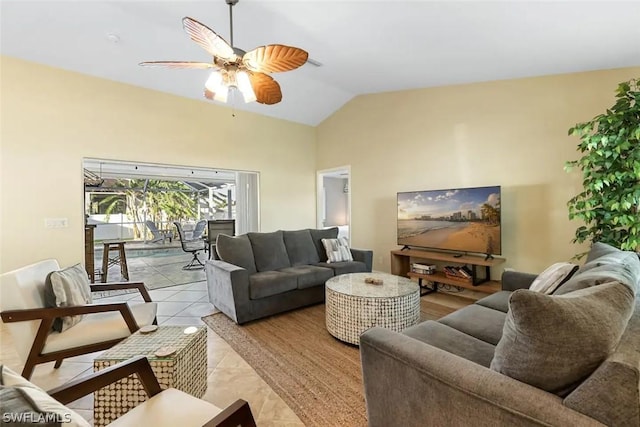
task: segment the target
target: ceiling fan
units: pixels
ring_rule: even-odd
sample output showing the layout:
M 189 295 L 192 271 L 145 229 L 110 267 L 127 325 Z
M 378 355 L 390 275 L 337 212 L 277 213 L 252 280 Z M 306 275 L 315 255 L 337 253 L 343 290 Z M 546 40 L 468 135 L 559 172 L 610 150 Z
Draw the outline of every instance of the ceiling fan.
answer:
M 212 73 L 205 84 L 204 95 L 206 99 L 227 102 L 229 90 L 233 88 L 238 89 L 242 94 L 245 102 L 256 102 L 271 105 L 282 101 L 282 93 L 279 85 L 268 73 L 289 71 L 298 68 L 308 60 L 308 53 L 302 49 L 280 44 L 274 44 L 258 47 L 248 52 L 233 46 L 233 18 L 232 11 L 233 7 L 240 0 L 225 0 L 229 6 L 230 26 L 230 43 L 205 25 L 190 17 L 184 17 L 182 21 L 184 29 L 191 39 L 213 56 L 212 62 L 174 61 L 154 61 L 142 62 L 138 65 L 186 69 L 211 69 Z

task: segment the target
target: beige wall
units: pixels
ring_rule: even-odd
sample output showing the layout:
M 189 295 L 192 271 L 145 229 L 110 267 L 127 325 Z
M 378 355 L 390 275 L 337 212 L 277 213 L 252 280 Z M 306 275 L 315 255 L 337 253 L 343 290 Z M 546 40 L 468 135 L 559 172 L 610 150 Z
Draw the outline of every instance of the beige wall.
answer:
M 231 109 L 43 66 L 6 57 L 0 57 L 1 130 L 0 135 L 0 186 L 1 214 L 0 271 L 6 271 L 44 258 L 55 257 L 64 265 L 83 261 L 83 204 L 82 158 L 87 157 L 256 171 L 260 171 L 261 229 L 267 231 L 283 228 L 313 227 L 315 223 L 315 128 L 240 111 L 232 118 Z M 63 229 L 44 229 L 44 218 L 68 218 L 70 227 Z
M 617 83 L 640 76 L 640 67 L 614 70 L 434 88 L 361 96 L 354 99 L 318 126 L 318 170 L 347 164 L 351 164 L 352 238 L 354 247 L 372 248 L 374 252 L 374 268 L 389 271 L 389 251 L 396 248 L 396 192 L 403 191 L 494 185 L 502 185 L 503 235 L 503 255 L 507 260 L 504 266 L 524 271 L 539 272 L 553 262 L 568 260 L 583 249 L 570 242 L 578 224 L 568 221 L 566 202 L 581 189 L 579 173 L 567 174 L 563 169 L 564 161 L 577 158 L 577 138 L 567 136 L 568 129 L 576 123 L 590 119 L 612 105 Z

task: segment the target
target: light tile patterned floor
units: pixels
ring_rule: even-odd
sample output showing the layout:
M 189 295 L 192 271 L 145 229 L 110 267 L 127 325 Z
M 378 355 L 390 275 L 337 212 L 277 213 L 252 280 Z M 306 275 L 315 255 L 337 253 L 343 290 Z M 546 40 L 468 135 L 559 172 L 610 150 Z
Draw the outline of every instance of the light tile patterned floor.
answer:
M 258 426 L 300 426 L 304 425 L 296 415 L 259 375 L 219 336 L 209 328 L 208 333 L 208 390 L 202 398 L 222 408 L 239 398 L 248 400 Z M 202 325 L 201 316 L 213 313 L 216 309 L 208 302 L 206 282 L 200 281 L 183 285 L 169 287 L 151 291 L 152 299 L 158 303 L 158 324 L 163 325 Z M 37 366 L 31 379 L 36 384 L 46 390 L 62 384 L 70 380 L 88 375 L 92 370 L 95 353 L 66 359 L 58 370 L 53 368 L 53 362 Z M 11 337 L 6 328 L 2 327 L 0 333 L 0 362 L 21 373 L 23 365 L 14 349 Z M 93 396 L 89 395 L 68 405 L 89 420 L 93 420 Z M 142 301 L 138 294 L 128 294 L 113 297 L 103 298 L 99 302 L 118 301 Z

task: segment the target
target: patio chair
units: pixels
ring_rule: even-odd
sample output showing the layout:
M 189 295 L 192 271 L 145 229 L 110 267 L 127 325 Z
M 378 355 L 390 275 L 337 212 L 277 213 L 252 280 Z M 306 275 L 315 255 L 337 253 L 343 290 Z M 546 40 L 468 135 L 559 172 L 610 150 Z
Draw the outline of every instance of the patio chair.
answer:
M 195 225 L 192 235 L 191 240 L 201 239 L 204 238 L 204 233 L 207 226 L 207 220 L 199 220 Z
M 29 380 L 36 364 L 56 361 L 54 368 L 59 368 L 65 358 L 107 349 L 130 335 L 141 327 L 155 323 L 157 304 L 152 302 L 145 285 L 140 282 L 97 284 L 90 284 L 90 292 L 112 290 L 137 289 L 145 302 L 129 305 L 125 302 L 119 303 L 97 303 L 85 305 L 45 308 L 45 282 L 50 272 L 61 270 L 56 259 L 49 259 L 0 275 L 0 316 L 11 334 L 18 354 L 25 364 L 21 375 Z M 52 332 L 53 319 L 72 315 L 86 315 L 80 322 L 62 332 Z
M 144 222 L 151 233 L 152 233 L 153 237 L 149 242 L 154 243 L 162 242 L 164 244 L 167 237 L 171 243 L 172 237 L 170 232 L 164 231 L 159 230 L 154 221 L 148 220 Z
M 213 427 L 256 427 L 255 421 L 248 403 L 243 400 L 238 400 L 226 408 L 221 409 L 210 403 L 173 388 L 162 389 L 146 357 L 138 356 L 48 391 L 44 393 L 41 389 L 15 373 L 5 366 L 2 373 L 2 378 L 4 386 L 20 388 L 26 394 L 40 407 L 51 413 L 66 415 L 75 426 L 89 426 L 90 424 L 74 411 L 64 406 L 80 398 L 122 379 L 135 374 L 150 398 L 110 423 L 108 427 L 150 426 L 159 427 L 194 427 L 198 426 Z M 9 408 L 5 407 L 3 412 L 12 414 Z M 38 397 L 37 401 L 32 397 Z
M 222 220 L 209 220 L 208 223 L 207 242 L 209 250 L 209 259 L 213 260 L 218 258 L 216 250 L 216 239 L 219 234 L 223 234 L 231 236 L 235 236 L 235 219 L 224 219 Z
M 193 257 L 189 263 L 181 268 L 185 270 L 203 269 L 204 265 L 198 257 L 198 252 L 204 251 L 206 247 L 206 243 L 202 236 L 196 239 L 191 239 L 187 240 L 186 236 L 181 224 L 178 222 L 173 222 L 176 228 L 180 239 L 182 250 L 193 255 Z M 206 226 L 206 219 L 204 223 Z

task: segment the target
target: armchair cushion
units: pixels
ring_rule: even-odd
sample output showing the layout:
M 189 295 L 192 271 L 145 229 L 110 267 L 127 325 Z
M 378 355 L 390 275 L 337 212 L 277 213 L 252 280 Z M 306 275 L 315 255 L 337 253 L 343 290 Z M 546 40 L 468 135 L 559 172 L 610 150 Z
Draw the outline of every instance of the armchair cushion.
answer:
M 52 420 L 58 421 L 62 422 L 65 427 L 88 427 L 91 425 L 77 413 L 69 409 L 51 397 L 43 390 L 25 379 L 5 366 L 0 366 L 1 371 L 0 375 L 2 386 L 1 395 L 3 423 L 6 416 L 12 414 L 16 415 L 29 413 L 33 420 L 45 420 L 50 422 L 48 423 L 29 423 L 29 425 L 38 426 L 45 426 L 60 425 L 60 423 L 51 423 Z M 10 397 L 16 398 L 11 400 Z
M 124 320 L 120 312 L 112 312 L 98 313 L 85 315 L 84 319 L 73 327 L 60 333 L 54 332 L 49 334 L 42 352 L 45 354 L 57 351 L 106 341 L 116 339 L 128 337 L 131 333 Z M 150 303 L 132 304 L 130 308 L 137 324 L 140 327 L 152 324 L 156 315 L 157 307 L 157 303 Z
M 202 426 L 221 412 L 221 409 L 210 403 L 173 388 L 169 388 L 157 394 L 128 412 L 108 425 L 108 427 L 153 426 L 176 426 L 189 427 Z
M 47 275 L 45 282 L 44 293 L 46 307 L 63 307 L 83 305 L 92 303 L 92 298 L 89 280 L 86 272 L 84 268 L 80 263 L 73 266 L 59 271 L 53 271 Z M 84 315 L 78 315 L 56 318 L 53 323 L 53 331 L 62 332 L 77 324 L 83 319 Z

